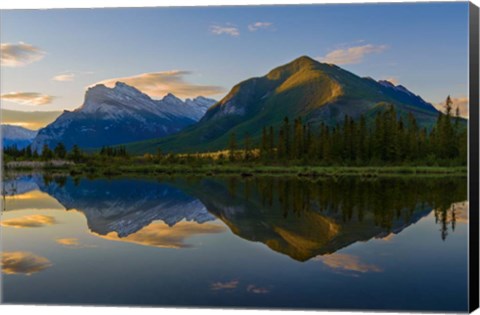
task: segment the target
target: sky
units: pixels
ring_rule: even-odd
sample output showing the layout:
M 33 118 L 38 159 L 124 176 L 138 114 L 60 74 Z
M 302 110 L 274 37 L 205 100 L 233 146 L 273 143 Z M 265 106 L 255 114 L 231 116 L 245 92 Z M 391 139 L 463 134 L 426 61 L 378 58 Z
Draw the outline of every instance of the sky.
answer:
M 441 104 L 449 94 L 466 116 L 468 99 L 468 2 L 451 3 L 357 4 L 326 5 L 152 8 L 20 10 L 2 10 L 1 15 L 1 109 L 32 112 L 72 110 L 82 105 L 86 88 L 99 83 L 111 85 L 116 81 L 123 81 L 158 99 L 170 92 L 182 98 L 191 98 L 199 95 L 220 99 L 236 84 L 251 77 L 264 75 L 274 68 L 303 55 L 307 55 L 320 61 L 334 63 L 360 76 L 368 76 L 378 80 L 385 79 L 404 86 L 433 104 Z M 26 119 L 8 122 L 38 129 L 42 123 L 33 122 L 35 115 L 24 115 Z

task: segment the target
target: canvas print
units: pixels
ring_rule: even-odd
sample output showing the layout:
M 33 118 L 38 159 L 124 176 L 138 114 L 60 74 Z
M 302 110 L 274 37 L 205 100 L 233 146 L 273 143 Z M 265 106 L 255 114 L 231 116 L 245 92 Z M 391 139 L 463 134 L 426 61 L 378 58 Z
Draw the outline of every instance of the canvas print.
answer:
M 476 99 L 471 100 L 471 63 L 475 61 L 470 22 L 479 9 L 467 2 L 440 3 L 171 7 L 92 9 L 8 10 L 1 11 L 1 76 L 2 190 L 2 304 L 36 304 L 354 310 L 465 312 L 472 309 L 469 254 L 469 222 L 478 218 L 478 209 L 470 216 L 469 181 L 469 128 L 479 119 L 468 115 L 478 112 L 478 72 Z

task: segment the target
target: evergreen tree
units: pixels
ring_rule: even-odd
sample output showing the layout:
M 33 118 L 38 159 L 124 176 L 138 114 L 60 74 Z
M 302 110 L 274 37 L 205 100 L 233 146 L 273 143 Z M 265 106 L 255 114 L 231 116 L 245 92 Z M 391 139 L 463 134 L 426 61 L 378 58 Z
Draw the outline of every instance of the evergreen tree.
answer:
M 54 155 L 54 154 L 47 144 L 44 144 L 42 150 L 41 156 L 42 160 L 47 161 L 53 159 Z
M 55 157 L 56 157 L 60 159 L 64 159 L 66 156 L 67 152 L 65 146 L 62 142 L 61 142 L 57 144 L 57 145 L 54 149 Z
M 229 146 L 229 159 L 230 161 L 234 161 L 236 157 L 237 143 L 236 136 L 234 132 L 233 131 L 230 135 Z
M 70 154 L 70 159 L 74 161 L 76 163 L 81 162 L 83 159 L 83 154 L 79 147 L 75 144 L 72 149 L 71 153 Z
M 252 159 L 252 142 L 250 134 L 247 132 L 244 137 L 244 159 L 247 160 L 247 161 Z

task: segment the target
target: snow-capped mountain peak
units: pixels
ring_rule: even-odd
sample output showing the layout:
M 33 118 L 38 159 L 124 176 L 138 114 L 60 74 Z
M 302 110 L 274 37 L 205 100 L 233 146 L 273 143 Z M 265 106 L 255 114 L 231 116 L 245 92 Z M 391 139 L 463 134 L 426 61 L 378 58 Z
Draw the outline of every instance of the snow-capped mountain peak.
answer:
M 155 100 L 136 88 L 122 82 L 116 82 L 115 86 L 111 88 L 101 84 L 90 87 L 85 94 L 85 99 L 82 106 L 71 112 L 66 111 L 54 122 L 41 130 L 33 143 L 34 148 L 39 149 L 46 143 L 53 148 L 59 142 L 63 142 L 69 148 L 76 144 L 82 147 L 93 148 L 108 145 L 113 145 L 161 137 L 177 132 L 199 120 L 216 101 L 202 97 L 184 101 L 170 93 L 160 100 Z

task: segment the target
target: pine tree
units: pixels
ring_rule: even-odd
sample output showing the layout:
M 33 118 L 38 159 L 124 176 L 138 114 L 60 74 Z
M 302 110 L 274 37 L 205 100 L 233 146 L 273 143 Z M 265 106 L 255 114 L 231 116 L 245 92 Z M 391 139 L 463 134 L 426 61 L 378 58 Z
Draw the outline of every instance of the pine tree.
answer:
M 70 154 L 70 159 L 77 163 L 82 161 L 83 158 L 83 154 L 79 147 L 75 144 L 72 149 L 71 153 Z
M 230 135 L 229 146 L 229 159 L 230 161 L 234 161 L 236 157 L 237 143 L 236 136 L 234 132 L 233 131 Z
M 252 159 L 252 142 L 250 134 L 247 132 L 244 137 L 244 159 L 247 160 L 247 161 Z
M 54 155 L 52 151 L 47 144 L 44 144 L 42 150 L 41 156 L 42 160 L 47 161 L 53 159 Z
M 367 143 L 368 137 L 367 132 L 366 121 L 364 115 L 361 115 L 357 134 L 356 139 L 356 157 L 358 162 L 362 164 L 364 164 L 367 160 Z
M 58 143 L 54 150 L 55 156 L 58 158 L 63 159 L 65 158 L 67 153 L 66 150 L 65 145 L 61 142 L 59 143 Z
M 284 118 L 283 129 L 283 138 L 284 144 L 283 142 L 285 158 L 286 159 L 290 158 L 291 154 L 291 133 L 289 121 L 288 117 L 286 117 Z
M 262 137 L 260 149 L 260 155 L 262 159 L 266 159 L 268 155 L 269 150 L 268 147 L 268 138 L 267 131 L 266 127 L 263 127 L 262 132 Z
M 274 129 L 273 126 L 270 126 L 269 130 L 268 145 L 268 155 L 269 159 L 273 159 L 274 157 L 275 141 L 274 137 L 275 137 L 274 133 Z

